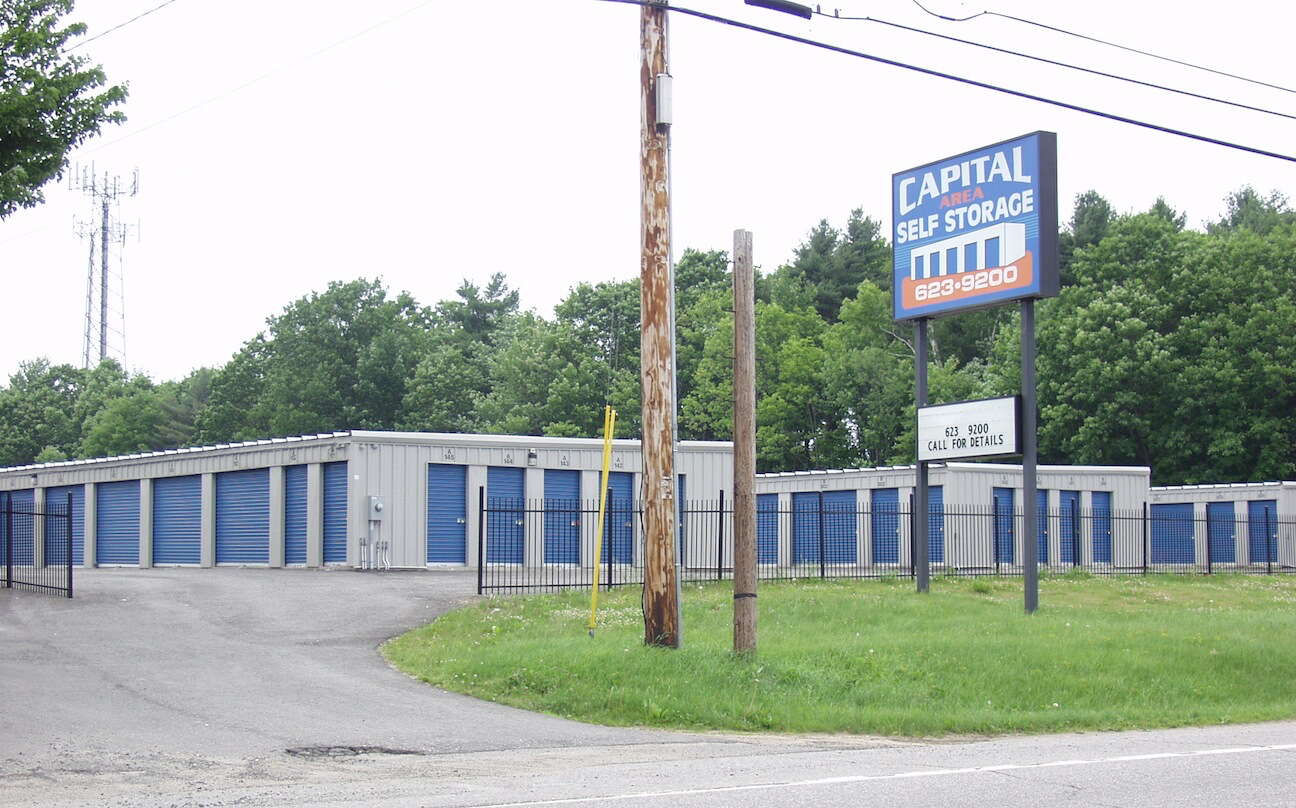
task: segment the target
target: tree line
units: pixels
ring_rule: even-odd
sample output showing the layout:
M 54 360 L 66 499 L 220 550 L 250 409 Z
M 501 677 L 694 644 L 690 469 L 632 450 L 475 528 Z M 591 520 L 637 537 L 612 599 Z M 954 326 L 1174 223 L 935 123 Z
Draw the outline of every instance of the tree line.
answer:
M 465 280 L 453 298 L 425 307 L 406 292 L 392 294 L 378 278 L 339 282 L 290 303 L 220 368 L 200 368 L 181 380 L 157 382 L 108 361 L 88 370 L 37 359 L 25 362 L 0 391 L 0 464 L 9 465 L 347 429 L 465 432 L 597 437 L 605 402 L 619 409 L 622 436 L 639 432 L 639 288 L 637 279 L 578 284 L 547 318 L 524 308 L 502 273 L 482 285 Z M 1161 199 L 1145 212 L 1119 214 L 1096 192 L 1081 194 L 1061 236 L 1061 295 L 1039 303 L 1037 326 L 1041 462 L 1150 465 L 1158 483 L 1291 479 L 1296 470 L 1296 214 L 1280 194 L 1263 196 L 1248 187 L 1227 197 L 1225 214 L 1199 231 L 1186 228 L 1184 218 Z M 913 331 L 891 321 L 891 247 L 877 221 L 855 209 L 841 228 L 820 220 L 788 262 L 756 278 L 758 466 L 762 471 L 899 464 L 914 461 Z M 685 250 L 676 267 L 679 432 L 682 439 L 726 440 L 731 436 L 732 291 L 728 255 L 721 251 Z M 931 401 L 937 402 L 1015 394 L 1019 389 L 1019 328 L 1017 308 L 1008 306 L 933 321 L 929 333 Z

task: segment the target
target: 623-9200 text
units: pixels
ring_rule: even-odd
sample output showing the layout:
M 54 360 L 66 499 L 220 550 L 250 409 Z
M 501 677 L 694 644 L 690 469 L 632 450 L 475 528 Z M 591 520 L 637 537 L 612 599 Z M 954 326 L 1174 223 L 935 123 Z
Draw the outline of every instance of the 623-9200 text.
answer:
M 967 437 L 962 436 L 958 425 L 947 426 L 944 430 L 944 436 L 948 439 L 949 449 L 961 449 L 1000 446 L 1006 442 L 1003 434 L 991 434 L 991 429 L 989 423 L 974 423 L 967 425 Z
M 1014 264 L 1009 266 L 971 272 L 932 280 L 913 287 L 914 298 L 918 301 L 935 300 L 953 295 L 957 292 L 968 292 L 992 289 L 1015 283 L 1018 278 L 1018 269 Z

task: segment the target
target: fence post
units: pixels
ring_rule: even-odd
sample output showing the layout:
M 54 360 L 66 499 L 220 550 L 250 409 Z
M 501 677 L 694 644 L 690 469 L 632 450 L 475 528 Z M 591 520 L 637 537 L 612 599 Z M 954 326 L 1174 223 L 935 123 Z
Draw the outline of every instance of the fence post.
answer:
M 910 535 L 909 539 L 910 547 L 910 565 L 911 579 L 916 578 L 916 538 L 918 514 L 916 512 L 914 502 L 914 495 L 911 493 L 909 497 Z
M 1143 542 L 1142 575 L 1147 576 L 1150 551 L 1149 512 L 1149 506 L 1146 500 L 1143 504 L 1142 520 Z
M 485 525 L 486 521 L 485 486 L 479 486 L 478 555 L 478 569 L 477 594 L 483 594 L 484 570 L 486 562 L 485 549 Z
M 12 588 L 13 582 L 13 529 L 12 495 L 6 491 L 5 498 L 5 550 L 6 556 L 5 563 L 6 573 L 5 582 L 6 588 Z
M 1206 574 L 1209 575 L 1213 573 L 1213 563 L 1212 524 L 1209 515 L 1209 506 L 1207 505 L 1205 525 L 1206 535 Z
M 821 579 L 826 578 L 826 543 L 824 533 L 825 524 L 824 521 L 823 494 L 820 490 L 817 494 L 818 513 L 817 511 L 818 531 L 818 551 L 820 566 Z
M 1265 517 L 1265 539 L 1266 569 L 1268 575 L 1273 573 L 1272 565 L 1276 553 L 1276 547 L 1271 548 L 1270 542 L 1275 533 L 1270 523 L 1270 518 L 1271 512 L 1266 506 L 1263 510 Z
M 992 521 L 991 525 L 992 553 L 992 557 L 997 575 L 1000 571 L 1000 564 L 998 540 L 999 524 L 998 520 L 999 508 L 997 498 L 992 498 Z
M 615 515 L 615 501 L 613 497 L 613 488 L 609 486 L 606 493 L 608 505 L 606 516 L 605 533 L 607 547 L 605 552 L 606 564 L 606 583 L 607 591 L 611 591 L 613 584 L 613 551 L 616 519 Z
M 1080 523 L 1078 511 L 1078 502 L 1074 499 L 1070 502 L 1072 529 L 1073 563 L 1073 567 L 1079 566 L 1080 562 L 1081 548 L 1082 543 L 1080 539 Z
M 67 598 L 73 598 L 73 537 L 72 535 L 73 523 L 72 515 L 73 497 L 70 491 L 67 495 L 67 507 L 66 516 L 67 540 L 66 545 L 67 553 L 66 557 L 67 569 Z
M 724 537 L 724 522 L 725 500 L 725 493 L 722 488 L 719 492 L 719 502 L 717 514 L 718 520 L 718 528 L 717 532 L 718 538 L 717 546 L 716 581 L 722 580 Z

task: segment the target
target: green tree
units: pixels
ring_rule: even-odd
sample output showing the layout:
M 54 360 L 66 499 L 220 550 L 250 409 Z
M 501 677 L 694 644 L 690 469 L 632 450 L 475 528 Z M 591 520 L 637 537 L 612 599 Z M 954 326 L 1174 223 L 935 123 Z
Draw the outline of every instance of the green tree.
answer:
M 18 465 L 32 463 L 38 454 L 50 449 L 66 456 L 75 455 L 80 440 L 81 424 L 77 417 L 77 403 L 82 391 L 84 372 L 67 364 L 53 365 L 44 357 L 20 363 L 18 371 L 11 376 L 9 386 L 0 391 L 0 465 Z
M 156 390 L 136 390 L 129 395 L 111 400 L 104 408 L 92 416 L 85 425 L 80 450 L 81 457 L 94 457 L 113 456 L 162 448 L 158 442 L 159 431 L 167 416 Z
M 86 58 L 69 53 L 69 42 L 86 31 L 84 24 L 63 22 L 61 18 L 73 11 L 73 0 L 7 0 L 0 4 L 0 219 L 21 208 L 35 206 L 43 201 L 42 186 L 62 174 L 68 152 L 100 131 L 102 124 L 123 122 L 125 116 L 112 108 L 124 102 L 128 91 L 121 85 L 108 86 L 104 71 Z

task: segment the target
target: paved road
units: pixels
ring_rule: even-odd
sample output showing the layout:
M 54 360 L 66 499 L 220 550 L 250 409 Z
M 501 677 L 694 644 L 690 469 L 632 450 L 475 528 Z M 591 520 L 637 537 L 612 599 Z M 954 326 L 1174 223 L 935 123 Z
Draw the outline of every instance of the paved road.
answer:
M 754 737 L 601 728 L 515 710 L 434 690 L 387 667 L 374 650 L 381 641 L 471 598 L 473 578 L 461 572 L 366 574 L 341 571 L 211 570 L 89 570 L 79 575 L 75 601 L 0 591 L 0 805 L 243 806 L 313 805 L 470 806 L 498 805 L 843 806 L 907 804 L 953 806 L 1288 806 L 1296 804 L 1296 723 L 1138 733 L 1076 735 L 928 743 L 857 737 Z

